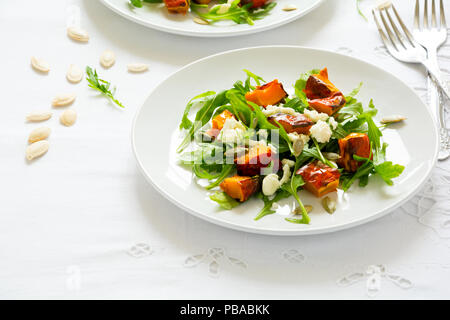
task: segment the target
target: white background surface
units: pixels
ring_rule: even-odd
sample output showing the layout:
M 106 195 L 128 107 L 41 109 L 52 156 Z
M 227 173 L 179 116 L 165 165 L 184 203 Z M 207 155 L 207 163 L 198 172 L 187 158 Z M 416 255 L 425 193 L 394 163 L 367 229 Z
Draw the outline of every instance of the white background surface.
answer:
M 363 226 L 327 235 L 288 238 L 254 235 L 225 229 L 197 219 L 177 209 L 147 184 L 139 172 L 131 151 L 130 130 L 135 110 L 142 104 L 150 90 L 169 74 L 185 64 L 213 53 L 248 46 L 279 44 L 301 45 L 335 50 L 364 59 L 397 72 L 426 99 L 426 82 L 422 68 L 398 63 L 386 55 L 372 22 L 368 23 L 357 14 L 353 0 L 329 0 L 311 14 L 293 23 L 265 33 L 227 39 L 197 39 L 166 34 L 131 23 L 112 12 L 96 1 L 48 1 L 0 2 L 0 29 L 2 33 L 2 74 L 0 81 L 2 107 L 0 145 L 0 298 L 49 298 L 68 299 L 91 298 L 142 298 L 155 299 L 192 298 L 253 299 L 368 298 L 366 276 L 350 286 L 339 286 L 337 281 L 350 274 L 364 272 L 371 265 L 384 264 L 388 273 L 398 275 L 412 283 L 412 288 L 404 289 L 381 276 L 375 298 L 385 299 L 450 298 L 450 270 L 450 162 L 439 163 L 431 179 L 418 196 L 401 209 L 381 219 Z M 55 109 L 53 118 L 43 125 L 51 126 L 50 151 L 43 157 L 29 164 L 23 158 L 29 132 L 40 124 L 25 123 L 25 115 L 34 109 L 51 109 L 50 100 L 60 92 L 77 92 L 77 99 L 73 106 L 78 112 L 78 121 L 71 129 L 60 125 L 58 119 L 61 110 Z M 75 85 L 66 82 L 65 73 L 70 63 L 95 66 L 102 76 L 118 86 L 117 96 L 127 107 L 120 111 L 88 88 L 86 82 Z M 75 43 L 66 37 L 67 9 L 74 4 L 81 9 L 81 24 L 91 33 L 89 44 Z M 218 258 L 219 274 L 209 272 L 210 256 L 192 269 L 185 266 L 187 257 L 204 253 L 213 247 L 225 249 L 226 254 L 243 262 L 239 265 L 230 264 L 225 257 Z M 30 68 L 30 59 L 33 55 L 45 58 L 51 65 L 50 75 L 40 75 Z M 115 66 L 105 71 L 98 63 L 99 55 L 106 49 L 112 49 L 118 58 Z M 394 1 L 405 20 L 412 23 L 413 1 Z M 133 62 L 149 62 L 150 71 L 143 74 L 128 74 L 126 65 Z M 138 243 L 148 244 L 153 250 L 151 254 L 136 259 L 129 250 Z M 447 75 L 450 67 L 450 47 L 446 46 L 440 51 L 442 66 Z M 373 0 L 362 0 L 362 7 L 368 17 Z M 287 250 L 295 250 L 300 256 L 294 261 L 286 256 Z

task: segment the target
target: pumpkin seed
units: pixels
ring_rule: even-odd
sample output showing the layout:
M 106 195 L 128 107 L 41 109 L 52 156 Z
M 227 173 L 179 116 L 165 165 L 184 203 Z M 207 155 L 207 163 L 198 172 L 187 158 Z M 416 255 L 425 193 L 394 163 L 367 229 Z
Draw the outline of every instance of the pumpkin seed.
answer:
M 50 134 L 51 131 L 50 128 L 46 127 L 39 127 L 30 132 L 30 134 L 28 137 L 28 142 L 31 143 L 42 140 L 47 139 Z
M 31 59 L 31 64 L 34 69 L 40 72 L 44 73 L 48 73 L 50 70 L 50 65 L 44 60 L 37 58 L 33 56 Z
M 393 115 L 385 117 L 379 121 L 383 124 L 387 124 L 400 122 L 406 120 L 407 118 L 403 116 L 399 115 Z
M 30 134 L 28 140 L 29 143 L 33 143 L 38 141 L 46 139 L 50 135 L 51 131 L 51 129 L 47 127 L 41 127 L 34 129 Z
M 302 152 L 304 148 L 304 144 L 303 140 L 299 137 L 298 139 L 295 139 L 294 143 L 293 141 L 293 146 L 294 156 L 298 157 Z
M 336 160 L 340 159 L 340 155 L 336 153 L 330 152 L 324 152 L 322 153 L 325 158 L 329 160 Z
M 67 80 L 72 83 L 78 83 L 82 80 L 83 76 L 83 71 L 77 66 L 73 64 L 72 63 L 69 67 L 69 68 L 66 75 Z
M 327 196 L 328 197 L 323 198 L 322 201 L 322 205 L 326 211 L 330 214 L 332 214 L 335 212 L 337 203 L 336 202 L 336 201 L 331 199 L 331 198 Z
M 109 68 L 114 64 L 116 60 L 114 52 L 113 52 L 110 50 L 105 50 L 102 54 L 100 58 L 100 64 L 105 68 Z
M 26 158 L 30 161 L 37 157 L 41 156 L 47 152 L 49 148 L 49 142 L 45 140 L 41 140 L 33 143 L 27 147 L 26 152 Z
M 89 40 L 89 36 L 86 30 L 82 29 L 81 28 L 72 26 L 72 27 L 67 28 L 67 33 L 70 38 L 76 41 L 83 42 L 88 42 Z
M 128 64 L 127 67 L 129 72 L 137 73 L 142 72 L 144 72 L 148 70 L 149 66 L 147 64 L 139 63 L 134 63 L 132 64 Z
M 77 118 L 77 116 L 76 112 L 72 109 L 67 109 L 62 113 L 60 117 L 60 121 L 63 125 L 68 126 L 72 126 L 75 122 Z
M 66 106 L 74 102 L 76 95 L 74 94 L 68 93 L 70 94 L 61 94 L 56 96 L 52 101 L 52 105 L 55 107 Z
M 282 10 L 285 11 L 293 11 L 297 9 L 298 8 L 294 5 L 287 5 L 283 7 Z
M 35 111 L 30 113 L 26 116 L 26 120 L 31 122 L 42 121 L 50 119 L 52 115 L 52 112 L 48 111 Z
M 209 22 L 203 19 L 196 17 L 192 20 L 196 23 L 202 25 L 208 25 L 209 23 Z
M 302 210 L 301 207 L 296 207 L 293 212 L 293 214 L 297 215 L 301 215 L 302 214 Z M 309 205 L 304 205 L 304 207 L 307 213 L 309 213 L 313 210 L 313 206 Z

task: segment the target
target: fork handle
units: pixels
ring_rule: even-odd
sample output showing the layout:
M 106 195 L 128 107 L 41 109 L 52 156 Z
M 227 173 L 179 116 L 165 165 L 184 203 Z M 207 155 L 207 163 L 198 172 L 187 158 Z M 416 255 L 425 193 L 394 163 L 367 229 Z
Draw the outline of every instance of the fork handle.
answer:
M 422 62 L 428 71 L 430 76 L 432 77 L 435 82 L 440 88 L 442 92 L 446 95 L 449 100 L 450 98 L 450 91 L 445 80 L 444 79 L 440 70 L 437 63 L 437 57 L 429 57 L 427 60 Z
M 435 118 L 436 124 L 438 128 L 439 134 L 440 146 L 438 158 L 439 160 L 443 160 L 447 159 L 450 155 L 450 138 L 446 129 L 444 112 L 445 107 L 442 98 L 441 93 L 439 89 L 429 74 L 428 79 L 428 95 L 429 103 L 431 111 Z

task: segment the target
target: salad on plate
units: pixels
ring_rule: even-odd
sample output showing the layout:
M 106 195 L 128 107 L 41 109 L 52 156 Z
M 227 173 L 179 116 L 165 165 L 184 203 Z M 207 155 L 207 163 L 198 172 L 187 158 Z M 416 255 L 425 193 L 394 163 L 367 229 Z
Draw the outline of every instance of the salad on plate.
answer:
M 170 13 L 177 14 L 184 14 L 191 12 L 198 18 L 195 22 L 202 24 L 208 24 L 226 20 L 235 22 L 237 24 L 246 24 L 253 25 L 255 20 L 261 19 L 268 15 L 272 9 L 276 6 L 276 2 L 269 0 L 183 0 L 129 0 L 131 7 L 142 8 L 144 3 L 151 4 L 164 4 L 165 9 Z
M 330 81 L 327 68 L 316 69 L 303 73 L 295 83 L 293 94 L 289 95 L 278 79 L 268 82 L 248 70 L 244 70 L 247 75 L 246 81 L 236 81 L 232 88 L 220 92 L 208 91 L 196 96 L 188 102 L 179 127 L 185 135 L 177 150 L 181 165 L 189 167 L 198 181 L 207 181 L 206 190 L 211 192 L 210 199 L 223 209 L 231 210 L 253 197 L 261 198 L 263 207 L 259 213 L 255 213 L 255 221 L 274 213 L 278 202 L 285 198 L 294 197 L 296 206 L 286 221 L 299 224 L 309 224 L 311 220 L 309 214 L 310 206 L 304 204 L 297 193 L 303 189 L 322 199 L 323 208 L 330 213 L 334 212 L 337 204 L 328 195 L 340 189 L 346 192 L 356 181 L 360 187 L 365 187 L 373 176 L 378 175 L 388 186 L 403 172 L 404 167 L 386 160 L 387 143 L 382 141 L 382 131 L 385 126 L 406 119 L 399 116 L 386 117 L 382 123 L 377 124 L 374 119 L 377 111 L 372 99 L 366 108 L 356 97 L 363 83 L 346 96 Z

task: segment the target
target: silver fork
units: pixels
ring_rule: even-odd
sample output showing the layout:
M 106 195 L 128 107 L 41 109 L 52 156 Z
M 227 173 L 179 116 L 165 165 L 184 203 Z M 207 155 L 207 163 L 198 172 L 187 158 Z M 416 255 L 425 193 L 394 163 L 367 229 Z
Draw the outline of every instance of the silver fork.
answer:
M 427 51 L 419 44 L 403 22 L 393 4 L 389 2 L 372 10 L 373 16 L 382 40 L 390 54 L 399 61 L 411 63 L 420 63 L 424 66 L 445 95 L 450 98 L 450 93 L 437 65 L 429 61 Z M 441 151 L 439 157 L 440 160 L 446 159 L 450 154 L 447 149 L 448 143 L 448 135 L 444 125 L 443 127 L 440 121 L 436 121 L 440 129 Z M 383 29 L 375 12 L 378 12 L 386 32 Z M 389 9 L 393 12 L 397 22 L 393 19 Z M 403 31 L 403 33 L 399 30 L 398 24 Z
M 417 42 L 421 45 L 426 48 L 428 55 L 428 61 L 438 69 L 438 61 L 437 52 L 440 46 L 446 42 L 447 36 L 447 29 L 444 9 L 443 0 L 440 0 L 440 6 L 439 11 L 440 21 L 439 26 L 437 20 L 437 8 L 436 1 L 432 0 L 431 15 L 431 25 L 429 21 L 429 9 L 428 0 L 424 0 L 424 5 L 423 26 L 420 25 L 420 1 L 416 0 L 415 11 L 413 34 Z M 444 160 L 450 156 L 450 140 L 445 123 L 445 110 L 443 101 L 442 101 L 440 92 L 430 76 L 428 76 L 428 95 L 430 107 L 434 115 L 439 128 L 440 138 L 440 147 L 439 160 Z
M 389 2 L 373 10 L 373 15 L 381 37 L 390 54 L 395 58 L 403 62 L 416 63 L 420 63 L 425 66 L 425 67 L 448 98 L 450 99 L 450 92 L 441 74 L 440 70 L 430 63 L 427 58 L 427 51 L 419 44 L 418 44 L 411 33 L 403 22 L 393 4 Z M 378 11 L 382 22 L 386 30 L 387 36 L 383 30 L 375 12 Z M 397 21 L 396 25 L 389 11 L 391 8 Z M 403 34 L 398 27 L 397 24 L 402 28 Z M 389 20 L 389 24 L 385 17 Z

